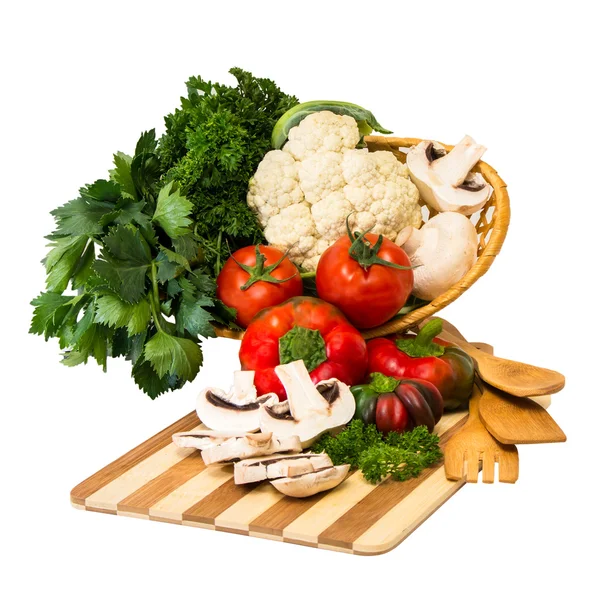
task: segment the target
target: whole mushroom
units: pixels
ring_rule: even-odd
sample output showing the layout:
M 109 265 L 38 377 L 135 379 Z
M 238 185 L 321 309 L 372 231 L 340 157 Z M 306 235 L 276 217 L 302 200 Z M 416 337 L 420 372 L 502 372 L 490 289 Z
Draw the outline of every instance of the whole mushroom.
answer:
M 476 228 L 467 217 L 459 213 L 443 212 L 430 219 L 420 230 L 409 226 L 403 229 L 394 241 L 405 250 L 413 266 L 414 281 L 413 294 L 422 300 L 432 300 L 444 293 L 464 276 L 471 268 L 477 260 L 478 238 Z

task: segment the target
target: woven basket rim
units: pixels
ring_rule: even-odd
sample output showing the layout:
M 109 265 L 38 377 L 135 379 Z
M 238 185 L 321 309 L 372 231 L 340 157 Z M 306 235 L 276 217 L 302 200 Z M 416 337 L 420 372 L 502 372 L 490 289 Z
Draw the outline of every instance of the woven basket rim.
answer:
M 394 319 L 378 327 L 360 331 L 365 339 L 384 336 L 405 331 L 447 306 L 459 297 L 477 281 L 482 275 L 486 273 L 501 249 L 507 233 L 510 220 L 510 203 L 506 184 L 498 174 L 494 168 L 484 161 L 478 161 L 476 168 L 493 188 L 494 208 L 490 237 L 477 261 L 464 277 L 445 292 L 427 304 L 399 318 Z M 391 152 L 399 148 L 409 148 L 424 140 L 417 138 L 411 138 L 380 136 L 366 136 L 365 143 L 381 146 L 388 146 Z M 241 340 L 243 336 L 243 330 L 235 330 L 215 325 L 216 336 Z M 480 211 L 486 212 L 491 204 L 491 198 Z M 441 144 L 450 152 L 454 145 Z

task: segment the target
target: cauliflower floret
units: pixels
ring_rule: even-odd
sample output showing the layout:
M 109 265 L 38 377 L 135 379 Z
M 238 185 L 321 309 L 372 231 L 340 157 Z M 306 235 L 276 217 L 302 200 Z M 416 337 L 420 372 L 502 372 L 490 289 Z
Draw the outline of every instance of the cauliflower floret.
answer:
M 247 203 L 257 214 L 261 226 L 265 227 L 271 218 L 279 213 L 281 209 L 303 201 L 304 197 L 298 178 L 298 164 L 291 155 L 280 150 L 274 150 L 267 153 L 264 157 L 250 181 L 247 197 Z
M 330 111 L 320 111 L 309 115 L 301 121 L 299 125 L 291 128 L 288 134 L 288 141 L 282 149 L 289 153 L 297 160 L 303 160 L 309 156 L 318 152 L 331 151 L 340 153 L 346 150 L 355 148 L 361 138 L 356 121 L 352 117 L 345 115 L 338 115 Z
M 408 225 L 418 228 L 422 222 L 418 190 L 408 177 L 408 169 L 389 151 L 370 152 L 366 149 L 355 149 L 360 137 L 357 124 L 351 117 L 337 115 L 329 111 L 321 111 L 308 116 L 289 132 L 288 141 L 282 151 L 272 151 L 266 154 L 249 184 L 248 204 L 258 215 L 268 242 L 282 250 L 289 250 L 289 258 L 305 270 L 314 270 L 323 252 L 346 232 L 346 220 L 348 216 L 353 231 L 369 230 L 395 240 L 399 232 Z
M 385 151 L 376 151 L 370 154 L 375 160 L 378 172 L 386 181 L 394 180 L 396 181 L 400 178 L 409 178 L 409 174 L 408 167 L 397 159 L 391 152 Z
M 311 211 L 316 227 L 321 239 L 332 243 L 341 237 L 346 231 L 346 220 L 349 214 L 353 211 L 353 207 L 341 191 L 337 191 L 330 194 L 312 206 Z M 351 224 L 353 220 L 351 217 Z
M 298 265 L 305 267 L 305 262 L 317 256 L 317 233 L 315 223 L 312 217 L 310 209 L 307 203 L 303 202 L 298 204 L 293 204 L 283 209 L 276 215 L 270 218 L 264 230 L 265 237 L 271 245 L 283 251 L 289 250 L 289 258 Z
M 418 203 L 419 197 L 416 187 L 407 179 L 402 178 L 399 183 L 391 181 L 376 186 L 377 198 L 371 205 L 370 212 L 375 216 L 375 225 L 372 229 L 372 233 L 381 234 L 394 240 L 399 231 L 409 225 L 418 228 L 421 224 L 421 210 Z
M 301 188 L 304 193 L 305 200 L 311 204 L 318 202 L 332 192 L 342 188 L 345 184 L 341 166 L 342 158 L 342 154 L 337 152 L 325 152 L 314 154 L 298 163 L 298 176 Z

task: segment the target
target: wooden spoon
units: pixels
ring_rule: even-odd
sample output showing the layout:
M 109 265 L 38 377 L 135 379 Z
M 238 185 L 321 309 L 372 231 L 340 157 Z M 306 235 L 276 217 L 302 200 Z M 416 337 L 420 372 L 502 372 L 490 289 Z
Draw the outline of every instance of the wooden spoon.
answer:
M 522 397 L 551 394 L 564 389 L 565 379 L 563 375 L 555 371 L 489 355 L 463 340 L 453 335 L 444 329 L 440 337 L 458 346 L 470 355 L 477 362 L 477 369 L 481 378 L 490 385 L 515 396 Z
M 483 385 L 484 389 L 479 406 L 480 417 L 487 429 L 497 440 L 505 444 L 524 444 L 566 442 L 566 436 L 559 426 L 545 409 L 530 399 L 514 397 L 490 386 L 484 382 Z

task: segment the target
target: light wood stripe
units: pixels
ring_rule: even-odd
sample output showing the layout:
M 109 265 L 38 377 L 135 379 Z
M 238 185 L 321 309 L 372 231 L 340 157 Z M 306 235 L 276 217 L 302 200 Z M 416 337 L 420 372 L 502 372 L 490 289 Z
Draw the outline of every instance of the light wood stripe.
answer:
M 432 467 L 423 471 L 418 477 L 402 482 L 393 481 L 389 479 L 372 488 L 370 492 L 322 532 L 318 537 L 319 543 L 347 548 L 351 548 L 354 541 L 391 509 L 398 504 L 427 478 L 433 474 L 438 467 Z M 453 433 L 463 426 L 469 416 L 464 412 L 447 414 L 439 429 L 440 444 L 442 448 Z
M 233 477 L 233 468 L 229 465 L 224 466 L 210 466 L 153 505 L 149 510 L 150 518 L 159 517 L 181 522 L 185 512 L 228 480 Z
M 231 506 L 218 515 L 215 519 L 215 523 L 217 527 L 225 527 L 242 531 L 248 531 L 250 523 L 281 500 L 281 494 L 269 483 L 266 482 L 261 484 Z
M 401 502 L 390 510 L 386 514 L 355 540 L 353 547 L 354 551 L 371 554 L 385 552 L 394 547 L 404 539 L 464 484 L 466 480 L 454 481 L 446 479 L 443 466 L 436 469 L 434 473 L 414 491 Z
M 151 438 L 97 472 L 76 486 L 71 492 L 71 499 L 73 503 L 86 504 L 84 500 L 121 475 L 159 450 L 171 443 L 172 435 L 177 432 L 190 430 L 198 426 L 200 422 L 195 412 L 192 412 L 155 435 Z
M 117 504 L 119 512 L 137 513 L 148 515 L 151 507 L 159 501 L 171 493 L 193 477 L 197 475 L 206 468 L 199 452 L 194 452 L 160 475 L 147 483 Z
M 172 442 L 126 471 L 118 477 L 114 479 L 87 498 L 85 502 L 87 506 L 112 510 L 117 510 L 117 506 L 127 497 L 155 478 L 166 472 L 170 468 L 197 451 L 192 448 L 179 448 Z M 206 429 L 201 423 L 194 429 Z

